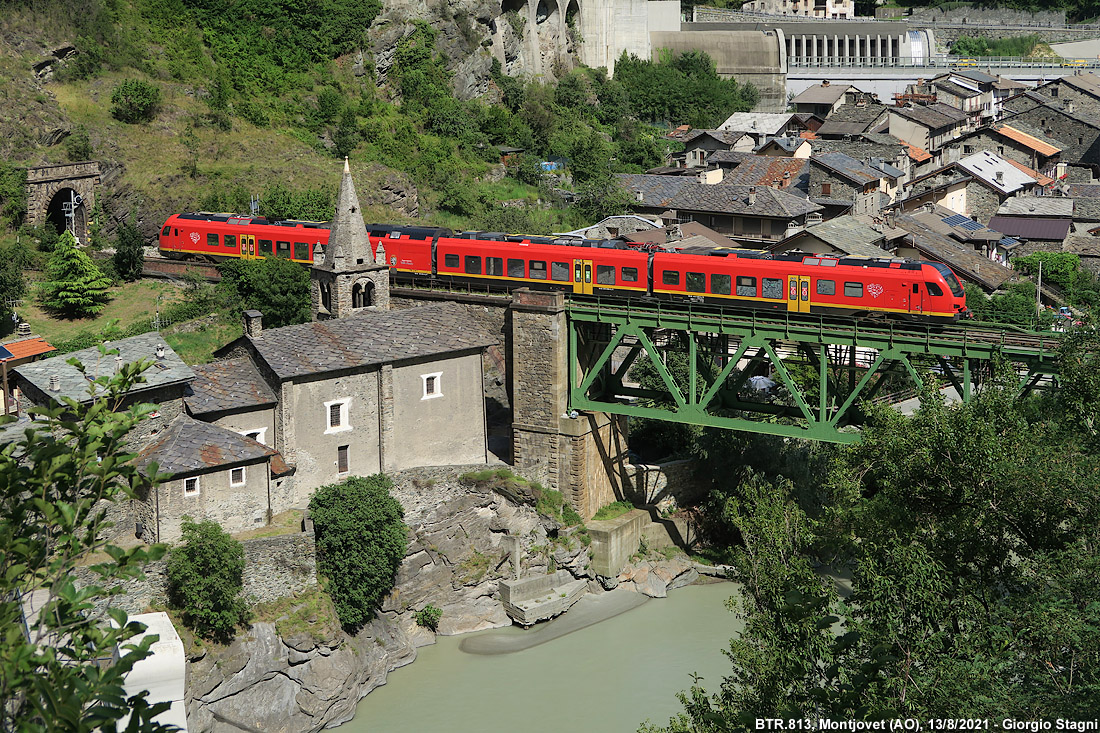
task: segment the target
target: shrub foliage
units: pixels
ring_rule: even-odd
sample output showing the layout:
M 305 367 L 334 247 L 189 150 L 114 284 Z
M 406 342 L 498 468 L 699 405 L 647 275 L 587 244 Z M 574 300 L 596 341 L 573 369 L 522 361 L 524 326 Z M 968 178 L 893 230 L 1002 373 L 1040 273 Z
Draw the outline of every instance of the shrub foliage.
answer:
M 67 231 L 60 236 L 46 267 L 47 281 L 42 285 L 41 300 L 46 307 L 66 317 L 78 318 L 99 313 L 109 300 L 108 290 L 110 281 L 83 250 L 78 248 L 72 234 Z
M 250 612 L 241 596 L 245 558 L 242 543 L 231 538 L 216 522 L 207 520 L 197 523 L 185 516 L 182 523 L 183 544 L 171 551 L 167 565 L 169 599 L 171 604 L 182 611 L 184 622 L 199 635 L 211 639 L 224 641 L 232 637 L 237 626 L 248 623 Z
M 136 124 L 149 121 L 154 118 L 161 100 L 161 94 L 159 88 L 148 82 L 136 79 L 132 79 L 123 82 L 116 87 L 111 98 L 112 103 L 111 114 L 120 121 L 131 124 Z
M 399 564 L 405 555 L 407 543 L 407 529 L 403 521 L 403 508 L 389 493 L 392 484 L 388 477 L 379 474 L 368 477 L 352 477 L 341 483 L 324 486 L 317 490 L 308 506 L 315 526 L 319 571 L 328 579 L 328 588 L 342 625 L 349 630 L 355 630 L 367 623 L 393 586 Z

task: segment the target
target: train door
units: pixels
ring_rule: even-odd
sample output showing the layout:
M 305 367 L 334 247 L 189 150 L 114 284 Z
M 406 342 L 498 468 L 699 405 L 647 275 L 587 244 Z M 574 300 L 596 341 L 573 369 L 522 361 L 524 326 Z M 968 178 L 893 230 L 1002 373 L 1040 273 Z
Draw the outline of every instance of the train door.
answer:
M 578 294 L 592 294 L 593 290 L 593 262 L 588 260 L 580 260 L 574 260 L 574 292 Z
M 788 275 L 788 311 L 793 312 L 809 312 L 810 308 L 810 279 L 808 276 Z
M 911 283 L 911 292 L 909 298 L 909 311 L 915 313 L 923 313 L 925 304 L 924 299 L 924 292 L 918 283 Z
M 240 235 L 240 254 L 242 259 L 256 258 L 256 241 L 254 235 L 245 234 Z

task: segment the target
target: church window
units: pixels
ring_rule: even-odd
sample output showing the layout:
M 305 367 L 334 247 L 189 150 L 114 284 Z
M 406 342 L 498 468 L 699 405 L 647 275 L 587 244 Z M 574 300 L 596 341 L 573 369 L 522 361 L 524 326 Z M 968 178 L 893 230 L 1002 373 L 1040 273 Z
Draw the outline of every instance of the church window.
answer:
M 441 388 L 441 378 L 442 372 L 426 374 L 421 375 L 423 386 L 422 400 L 435 398 L 443 396 Z
M 198 496 L 200 492 L 199 477 L 192 477 L 184 480 L 184 496 Z
M 230 485 L 235 487 L 245 485 L 245 467 L 231 468 L 230 475 Z
M 343 398 L 345 399 L 330 401 L 324 403 L 326 424 L 325 434 L 328 434 L 350 430 L 351 426 L 349 420 L 349 410 L 351 398 Z
M 374 289 L 374 283 L 369 281 L 364 282 L 358 282 L 353 286 L 352 293 L 352 308 L 358 308 L 369 307 L 373 305 Z

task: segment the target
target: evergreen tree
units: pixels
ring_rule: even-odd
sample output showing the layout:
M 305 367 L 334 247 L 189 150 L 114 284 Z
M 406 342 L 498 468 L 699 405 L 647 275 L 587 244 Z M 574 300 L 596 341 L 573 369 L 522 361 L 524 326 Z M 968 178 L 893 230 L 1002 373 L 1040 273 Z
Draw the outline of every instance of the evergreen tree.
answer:
M 44 306 L 65 317 L 80 318 L 100 312 L 109 300 L 108 290 L 110 281 L 85 252 L 77 247 L 73 235 L 66 231 L 60 238 L 46 266 L 47 281 L 42 284 L 41 299 Z
M 133 215 L 119 228 L 116 239 L 115 252 L 113 259 L 115 270 L 122 279 L 128 281 L 133 281 L 139 278 L 142 272 L 144 260 L 143 239 L 140 232 L 135 225 Z

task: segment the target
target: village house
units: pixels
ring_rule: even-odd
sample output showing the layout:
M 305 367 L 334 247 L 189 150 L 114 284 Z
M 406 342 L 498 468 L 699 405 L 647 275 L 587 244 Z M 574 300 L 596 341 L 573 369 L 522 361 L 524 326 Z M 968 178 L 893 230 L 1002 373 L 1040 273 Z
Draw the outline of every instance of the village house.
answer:
M 1052 180 L 991 152 L 983 151 L 966 157 L 915 179 L 907 186 L 906 197 L 900 202 L 902 210 L 914 210 L 929 202 L 982 222 L 988 222 L 1005 200 L 1016 194 L 1029 191 Z
M 809 140 L 801 137 L 777 137 L 768 139 L 754 151 L 756 155 L 773 157 L 794 158 L 804 159 L 809 157 L 813 151 Z
M 674 156 L 673 161 L 682 161 L 683 167 L 690 168 L 695 168 L 707 165 L 709 155 L 716 151 L 733 151 L 745 153 L 752 153 L 757 141 L 751 136 L 742 132 L 733 132 L 722 130 L 694 130 L 680 138 L 685 146 L 684 150 Z
M 764 243 L 783 239 L 789 227 L 803 226 L 807 214 L 823 208 L 805 199 L 772 187 L 738 185 L 726 183 L 704 184 L 690 178 L 659 176 L 643 174 L 619 174 L 618 181 L 633 197 L 632 208 L 639 213 L 660 216 L 664 222 L 698 222 L 725 236 L 748 242 Z
M 808 225 L 803 229 L 768 247 L 769 251 L 778 253 L 785 252 L 802 252 L 837 256 L 882 257 L 890 257 L 889 244 L 881 228 L 877 228 L 859 218 L 851 216 L 840 216 L 827 221 Z
M 798 189 L 805 190 L 808 161 L 802 158 L 787 158 L 717 152 L 712 156 L 717 167 L 717 179 L 712 173 L 705 182 L 742 185 L 769 186 L 782 189 Z
M 937 103 L 930 105 L 919 105 L 889 108 L 889 134 L 916 147 L 934 154 L 948 141 L 969 130 L 969 120 L 967 114 L 946 104 Z
M 854 0 L 751 0 L 740 7 L 742 11 L 764 13 L 771 15 L 786 15 L 835 19 L 850 19 L 856 17 Z
M 1010 269 L 978 252 L 971 246 L 960 242 L 937 230 L 942 223 L 944 217 L 942 211 L 930 206 L 916 211 L 897 214 L 892 221 L 893 226 L 906 232 L 908 236 L 900 243 L 895 251 L 896 256 L 935 261 L 948 265 L 965 282 L 972 282 L 989 294 L 1001 287 L 1014 275 Z M 949 216 L 954 212 L 945 212 Z
M 892 108 L 875 101 L 863 99 L 851 104 L 845 104 L 833 112 L 817 129 L 814 133 L 816 137 L 828 139 L 843 139 L 869 133 L 884 132 L 888 130 L 889 112 Z
M 846 84 L 833 84 L 826 80 L 818 84 L 811 86 L 791 99 L 790 104 L 797 112 L 813 114 L 820 118 L 825 119 L 846 104 L 855 104 L 860 101 L 877 101 L 873 95 L 858 89 L 854 86 Z
M 741 132 L 752 138 L 754 145 L 748 150 L 751 152 L 768 138 L 796 135 L 806 127 L 793 113 L 771 113 L 739 112 L 731 115 L 719 126 L 718 130 L 732 132 Z
M 953 69 L 947 73 L 935 77 L 927 81 L 909 85 L 899 101 L 911 99 L 931 104 L 943 103 L 963 112 L 968 116 L 968 123 L 971 128 L 976 128 L 993 120 L 996 116 L 994 89 L 997 78 L 976 70 L 966 69 Z
M 853 214 L 875 214 L 892 201 L 896 194 L 898 182 L 903 175 L 902 171 L 880 161 L 872 165 L 838 152 L 816 154 L 810 158 L 809 183 L 809 193 L 811 200 L 823 205 L 839 205 L 850 204 L 849 211 Z
M 1051 99 L 1049 88 L 1046 95 L 1030 89 L 1005 100 L 1003 122 L 1018 129 L 1025 125 L 1038 131 L 1048 139 L 1060 141 L 1060 161 L 1068 166 L 1064 174 L 1072 177 L 1072 169 L 1077 165 L 1093 166 L 1100 165 L 1100 104 L 1085 95 L 1075 99 Z
M 1038 130 L 1018 122 L 1013 125 L 1001 122 L 975 130 L 945 144 L 943 151 L 943 160 L 946 164 L 981 151 L 993 152 L 1005 159 L 1013 161 L 1052 178 L 1059 178 L 1061 174 L 1058 169 L 1063 144 L 1044 135 Z

